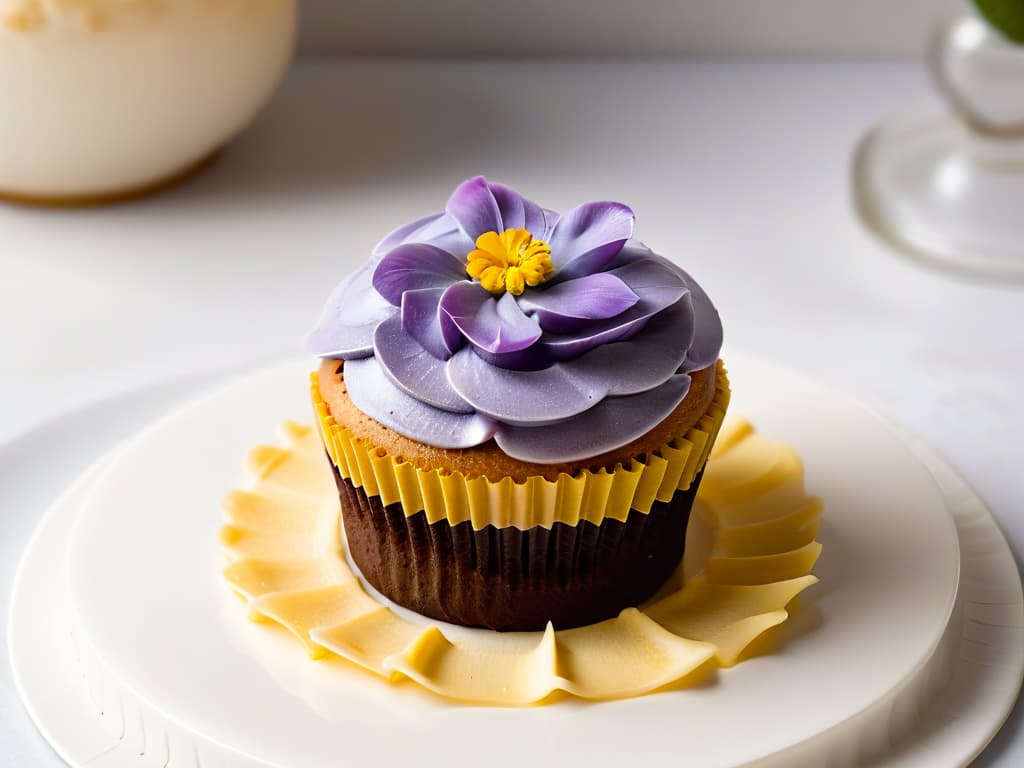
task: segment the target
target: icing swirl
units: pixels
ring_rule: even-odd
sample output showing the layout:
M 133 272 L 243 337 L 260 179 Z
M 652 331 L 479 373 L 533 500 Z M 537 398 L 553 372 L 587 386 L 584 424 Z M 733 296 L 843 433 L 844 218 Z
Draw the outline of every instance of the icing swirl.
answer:
M 349 396 L 362 412 L 409 438 L 441 448 L 468 448 L 493 439 L 506 454 L 526 462 L 551 463 L 582 460 L 616 449 L 643 435 L 672 412 L 689 392 L 691 373 L 715 363 L 722 344 L 722 328 L 717 312 L 703 290 L 685 271 L 632 238 L 635 217 L 630 207 L 614 202 L 588 202 L 563 215 L 544 209 L 506 186 L 477 177 L 460 184 L 442 212 L 400 227 L 378 244 L 368 262 L 342 282 L 331 295 L 307 346 L 321 358 L 343 359 Z

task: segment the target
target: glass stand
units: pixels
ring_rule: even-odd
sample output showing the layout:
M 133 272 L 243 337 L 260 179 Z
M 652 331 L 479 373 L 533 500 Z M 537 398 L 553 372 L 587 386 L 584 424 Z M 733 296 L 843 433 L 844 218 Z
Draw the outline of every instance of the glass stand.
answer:
M 854 194 L 859 211 L 866 224 L 901 251 L 945 267 L 990 277 L 1024 279 L 1024 46 L 1015 46 L 997 37 L 980 20 L 969 18 L 956 22 L 937 41 L 932 58 L 933 72 L 955 113 L 944 117 L 908 117 L 890 120 L 874 128 L 859 144 L 854 163 Z

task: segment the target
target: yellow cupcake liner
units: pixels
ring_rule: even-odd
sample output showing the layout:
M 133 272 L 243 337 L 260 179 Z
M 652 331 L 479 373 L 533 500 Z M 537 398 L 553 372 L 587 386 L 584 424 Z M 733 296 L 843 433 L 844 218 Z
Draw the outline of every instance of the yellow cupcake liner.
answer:
M 223 573 L 231 588 L 246 600 L 250 619 L 273 622 L 293 633 L 312 659 L 336 655 L 392 682 L 410 680 L 440 696 L 472 704 L 511 706 L 551 703 L 559 692 L 591 700 L 620 699 L 708 679 L 701 672 L 734 665 L 750 652 L 751 642 L 788 619 L 787 605 L 817 579 L 809 573 L 822 547 L 815 539 L 823 504 L 805 492 L 800 456 L 790 447 L 758 435 L 743 419 L 729 418 L 711 455 L 691 518 L 684 565 L 655 598 L 612 619 L 576 629 L 517 633 L 446 627 L 427 619 L 409 620 L 366 592 L 347 563 L 340 535 L 340 510 L 332 473 L 324 461 L 320 439 L 314 428 L 290 423 L 283 426 L 284 447 L 262 446 L 251 451 L 248 464 L 256 479 L 250 489 L 230 492 L 224 500 L 225 523 L 220 538 L 230 562 Z
M 519 484 L 507 477 L 495 483 L 484 477 L 466 477 L 463 473 L 420 468 L 354 436 L 349 429 L 336 423 L 322 397 L 316 373 L 311 374 L 311 395 L 321 437 L 332 462 L 343 478 L 364 489 L 368 496 L 380 496 L 384 506 L 400 502 L 407 518 L 424 510 L 429 524 L 445 519 L 453 526 L 468 520 L 475 531 L 490 525 L 525 530 L 538 525 L 550 529 L 556 521 L 575 526 L 582 519 L 598 525 L 606 518 L 624 522 L 632 509 L 647 515 L 655 501 L 669 502 L 678 490 L 687 490 L 704 465 L 723 421 L 730 397 L 728 376 L 719 362 L 714 396 L 704 415 L 683 436 L 676 438 L 642 460 L 634 458 L 627 467 L 619 463 L 610 471 L 585 469 L 573 475 L 562 473 L 555 482 L 536 475 Z

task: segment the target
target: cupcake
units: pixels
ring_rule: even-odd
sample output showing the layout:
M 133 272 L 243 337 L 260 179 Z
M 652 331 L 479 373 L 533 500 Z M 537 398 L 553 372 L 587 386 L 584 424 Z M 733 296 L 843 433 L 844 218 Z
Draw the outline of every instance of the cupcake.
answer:
M 728 404 L 729 384 L 719 356 L 723 333 L 717 312 L 700 286 L 682 269 L 633 238 L 635 213 L 623 203 L 592 201 L 559 216 L 506 186 L 477 177 L 458 185 L 443 211 L 402 226 L 383 239 L 368 260 L 333 291 L 308 346 L 323 361 L 310 380 L 320 433 L 338 486 L 347 552 L 367 583 L 399 605 L 443 622 L 501 630 L 563 629 L 602 621 L 651 597 L 676 569 L 683 555 L 688 518 L 707 458 Z

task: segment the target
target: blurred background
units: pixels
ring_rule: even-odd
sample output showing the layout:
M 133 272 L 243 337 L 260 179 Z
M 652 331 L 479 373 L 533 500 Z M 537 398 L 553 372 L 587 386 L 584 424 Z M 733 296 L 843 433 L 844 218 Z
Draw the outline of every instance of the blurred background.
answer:
M 963 12 L 965 7 L 959 0 L 863 0 L 854 3 L 831 0 L 641 0 L 625 3 L 612 0 L 570 0 L 510 2 L 462 0 L 427 3 L 392 0 L 337 3 L 330 0 L 304 0 L 300 40 L 302 52 L 321 55 L 435 55 L 519 56 L 735 54 L 919 55 L 924 35 L 931 25 Z

